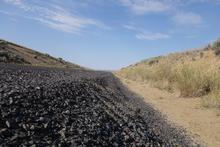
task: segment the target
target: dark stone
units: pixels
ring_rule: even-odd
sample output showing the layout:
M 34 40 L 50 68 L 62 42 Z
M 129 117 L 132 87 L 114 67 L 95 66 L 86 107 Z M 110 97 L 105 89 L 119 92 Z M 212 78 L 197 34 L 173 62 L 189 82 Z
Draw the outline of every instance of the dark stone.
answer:
M 175 128 L 166 122 L 159 112 L 155 110 L 149 105 L 145 103 L 131 92 L 124 87 L 113 74 L 106 72 L 99 72 L 84 70 L 38 68 L 30 67 L 0 64 L 0 146 L 68 146 L 160 146 L 192 146 L 193 142 L 185 133 L 181 128 Z

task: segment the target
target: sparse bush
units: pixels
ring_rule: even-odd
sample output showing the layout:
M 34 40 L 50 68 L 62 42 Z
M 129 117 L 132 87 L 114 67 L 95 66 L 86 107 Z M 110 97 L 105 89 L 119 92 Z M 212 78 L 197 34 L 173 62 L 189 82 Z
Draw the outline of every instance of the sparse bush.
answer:
M 205 52 L 206 51 L 211 49 L 213 47 L 209 44 L 205 47 L 204 48 Z
M 45 54 L 46 57 L 50 57 L 50 55 L 49 54 Z
M 151 79 L 152 71 L 147 68 L 136 66 L 137 67 L 133 67 L 128 69 L 123 69 L 121 72 L 121 73 L 126 79 L 130 79 L 136 81 L 145 81 Z
M 220 37 L 218 40 L 214 42 L 212 47 L 215 48 L 219 48 L 220 46 Z
M 0 40 L 0 45 L 4 45 L 8 43 L 7 42 L 3 40 Z
M 195 64 L 191 63 L 193 64 L 187 65 L 187 64 L 177 67 L 177 70 L 175 78 L 177 86 L 178 87 L 180 91 L 182 96 L 202 96 L 209 93 L 211 90 L 211 73 L 207 72 L 207 66 L 202 64 Z
M 196 58 L 194 57 L 192 57 L 192 61 L 196 61 Z
M 219 39 L 213 43 L 212 47 L 216 54 L 216 55 L 220 55 L 220 39 Z
M 155 59 L 155 60 L 148 61 L 150 62 L 148 63 L 150 66 L 158 63 L 159 61 Z
M 24 59 L 19 56 L 7 51 L 0 51 L 0 62 L 9 63 L 24 63 L 28 64 L 30 63 L 24 60 Z
M 173 71 L 175 64 L 170 62 L 170 61 L 165 59 L 156 66 L 155 65 L 153 76 L 154 80 L 158 81 L 161 80 L 166 80 L 170 82 L 174 81 L 173 80 Z
M 0 62 L 7 62 L 7 60 L 8 60 L 10 55 L 9 54 L 9 53 L 4 51 L 0 51 Z
M 203 58 L 204 57 L 204 53 L 202 52 L 200 52 L 200 58 Z
M 149 65 L 151 66 L 159 63 L 159 61 L 164 57 L 162 56 L 157 56 L 159 57 L 155 57 L 149 60 L 146 60 Z
M 209 98 L 209 105 L 214 105 L 212 106 L 220 108 L 220 71 L 218 70 L 217 69 L 213 75 L 212 79 L 213 83 L 211 87 L 211 92 L 208 98 Z

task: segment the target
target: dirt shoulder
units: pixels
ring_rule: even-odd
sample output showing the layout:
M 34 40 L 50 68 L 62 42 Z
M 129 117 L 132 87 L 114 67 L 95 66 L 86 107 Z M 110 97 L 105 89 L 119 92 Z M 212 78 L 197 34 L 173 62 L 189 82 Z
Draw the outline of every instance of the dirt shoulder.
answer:
M 121 81 L 130 89 L 143 97 L 146 102 L 151 104 L 158 110 L 163 114 L 167 116 L 168 120 L 186 129 L 189 133 L 193 134 L 194 138 L 207 146 L 212 147 L 220 147 L 220 112 L 216 110 L 212 109 L 207 109 L 201 106 L 201 98 L 181 98 L 178 93 L 170 93 L 166 91 L 155 88 L 150 84 L 144 83 L 139 83 L 134 81 L 121 78 Z

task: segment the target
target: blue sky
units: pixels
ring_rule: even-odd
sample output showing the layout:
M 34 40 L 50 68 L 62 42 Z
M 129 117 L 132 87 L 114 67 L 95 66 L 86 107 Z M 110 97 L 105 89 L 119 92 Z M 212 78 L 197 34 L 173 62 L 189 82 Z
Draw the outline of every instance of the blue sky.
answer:
M 95 69 L 114 70 L 124 67 L 144 59 L 155 56 L 168 54 L 168 53 L 201 47 L 220 37 L 220 0 L 46 0 L 0 0 L 0 38 L 21 44 L 39 51 L 50 54 L 81 65 Z

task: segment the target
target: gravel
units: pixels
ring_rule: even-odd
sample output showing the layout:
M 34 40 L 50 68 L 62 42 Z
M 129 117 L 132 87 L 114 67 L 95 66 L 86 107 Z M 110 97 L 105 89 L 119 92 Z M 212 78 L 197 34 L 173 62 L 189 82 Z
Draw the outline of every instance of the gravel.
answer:
M 83 70 L 77 69 L 73 70 L 69 69 L 41 68 L 4 64 L 0 64 L 0 146 L 120 146 L 189 146 L 200 146 L 187 135 L 183 129 L 175 127 L 167 122 L 160 113 L 153 109 L 150 105 L 145 103 L 138 97 L 123 86 L 118 79 L 108 72 Z

